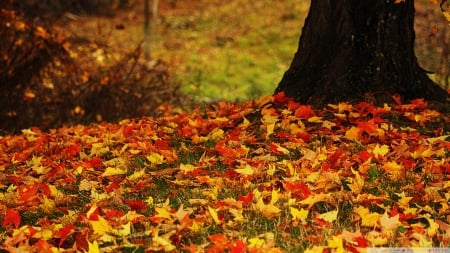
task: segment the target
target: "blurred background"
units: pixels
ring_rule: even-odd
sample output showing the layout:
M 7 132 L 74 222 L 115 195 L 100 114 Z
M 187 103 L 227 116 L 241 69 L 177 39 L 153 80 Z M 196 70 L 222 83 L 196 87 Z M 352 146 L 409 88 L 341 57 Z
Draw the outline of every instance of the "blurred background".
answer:
M 289 65 L 297 48 L 298 38 L 309 7 L 309 1 L 287 0 L 261 0 L 257 1 L 235 0 L 223 1 L 211 0 L 1 0 L 0 17 L 0 134 L 17 133 L 20 129 L 37 126 L 44 130 L 72 124 L 108 121 L 147 116 L 158 116 L 168 112 L 182 112 L 198 106 L 224 100 L 235 102 L 248 100 L 272 93 Z M 450 27 L 440 12 L 439 6 L 431 4 L 429 0 L 416 0 L 416 53 L 422 67 L 430 72 L 430 77 L 446 89 L 449 89 L 450 73 Z

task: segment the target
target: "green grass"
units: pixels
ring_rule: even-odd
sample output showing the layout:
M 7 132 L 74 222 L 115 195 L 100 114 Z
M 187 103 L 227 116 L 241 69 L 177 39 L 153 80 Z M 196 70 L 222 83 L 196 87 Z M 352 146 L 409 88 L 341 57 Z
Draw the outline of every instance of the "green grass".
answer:
M 283 74 L 287 69 L 296 50 L 299 34 L 309 5 L 302 1 L 287 1 L 275 2 L 268 0 L 254 2 L 240 1 L 223 2 L 218 9 L 217 4 L 207 4 L 203 10 L 194 10 L 187 15 L 172 16 L 165 19 L 169 27 L 173 27 L 177 24 L 183 24 L 189 28 L 183 29 L 170 28 L 160 31 L 156 42 L 155 55 L 163 57 L 174 57 L 179 53 L 183 59 L 183 66 L 176 66 L 175 73 L 182 86 L 182 91 L 201 101 L 217 101 L 221 100 L 238 101 L 253 99 L 265 94 L 272 94 Z M 169 52 L 164 51 L 164 43 L 169 48 Z

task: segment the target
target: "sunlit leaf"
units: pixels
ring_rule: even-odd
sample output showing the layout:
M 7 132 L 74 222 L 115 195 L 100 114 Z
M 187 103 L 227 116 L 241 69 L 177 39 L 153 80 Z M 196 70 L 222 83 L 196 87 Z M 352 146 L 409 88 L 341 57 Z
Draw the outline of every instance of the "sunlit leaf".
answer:
M 294 220 L 299 220 L 303 223 L 306 223 L 306 220 L 308 216 L 309 212 L 309 211 L 302 208 L 300 210 L 294 207 L 290 207 L 290 213 L 292 216 Z

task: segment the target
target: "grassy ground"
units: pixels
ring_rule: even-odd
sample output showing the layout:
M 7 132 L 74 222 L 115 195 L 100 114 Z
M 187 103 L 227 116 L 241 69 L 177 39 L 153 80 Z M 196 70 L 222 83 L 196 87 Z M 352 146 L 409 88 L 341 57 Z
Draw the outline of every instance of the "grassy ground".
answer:
M 288 66 L 297 48 L 298 37 L 309 6 L 309 1 L 284 0 L 280 1 L 263 0 L 255 2 L 241 0 L 223 1 L 200 1 L 181 0 L 177 1 L 160 1 L 156 34 L 151 43 L 151 54 L 154 59 L 162 59 L 172 66 L 174 74 L 182 85 L 182 90 L 199 101 L 217 101 L 221 100 L 242 101 L 272 93 Z M 129 9 L 120 12 L 112 18 L 81 18 L 67 23 L 63 26 L 74 33 L 97 38 L 112 47 L 127 50 L 142 42 L 143 34 L 143 4 L 131 1 L 132 5 Z M 447 46 L 450 34 L 442 22 L 443 18 L 437 7 L 424 0 L 417 3 L 417 13 L 416 26 L 417 38 L 416 49 L 420 63 L 428 70 L 435 72 L 441 67 L 442 47 Z M 434 25 L 439 27 L 439 33 L 435 36 L 428 36 Z M 123 24 L 126 29 L 120 30 L 114 28 L 119 24 Z M 437 77 L 433 76 L 438 81 L 445 82 Z
M 179 115 L 123 121 L 119 124 L 106 123 L 62 128 L 47 133 L 36 129 L 25 129 L 21 135 L 0 137 L 0 252 L 240 252 L 363 252 L 369 247 L 450 247 L 450 210 L 448 206 L 450 181 L 449 116 L 430 109 L 422 99 L 406 105 L 377 107 L 364 103 L 331 105 L 322 111 L 314 111 L 308 106 L 298 104 L 279 95 L 241 104 L 221 103 L 206 110 L 197 110 Z

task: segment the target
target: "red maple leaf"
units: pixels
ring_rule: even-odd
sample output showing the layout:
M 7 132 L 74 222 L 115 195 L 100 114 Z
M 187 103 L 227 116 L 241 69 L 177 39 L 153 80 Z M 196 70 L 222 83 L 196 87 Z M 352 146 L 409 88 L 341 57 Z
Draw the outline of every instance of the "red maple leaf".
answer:
M 56 238 L 60 238 L 59 247 L 61 247 L 61 246 L 67 238 L 70 235 L 74 232 L 76 227 L 72 224 L 69 224 L 56 231 L 54 235 Z
M 315 115 L 315 113 L 314 111 L 310 105 L 300 105 L 298 109 L 295 112 L 295 116 L 299 118 L 302 118 L 307 119 Z
M 5 216 L 2 226 L 5 227 L 9 225 L 10 224 L 12 224 L 16 227 L 14 228 L 18 228 L 21 222 L 21 218 L 19 213 L 17 210 L 13 209 L 8 209 Z
M 230 253 L 243 253 L 247 252 L 247 249 L 248 247 L 246 243 L 239 239 L 235 241 L 234 244 L 230 245 L 229 244 Z
M 132 209 L 130 210 L 141 212 L 145 211 L 147 208 L 147 206 L 143 201 L 139 200 L 125 200 L 127 199 L 123 200 L 125 204 L 126 204 Z
M 241 196 L 238 197 L 238 201 L 242 201 L 245 206 L 247 206 L 251 204 L 253 200 L 253 192 L 249 192 L 247 195 Z

